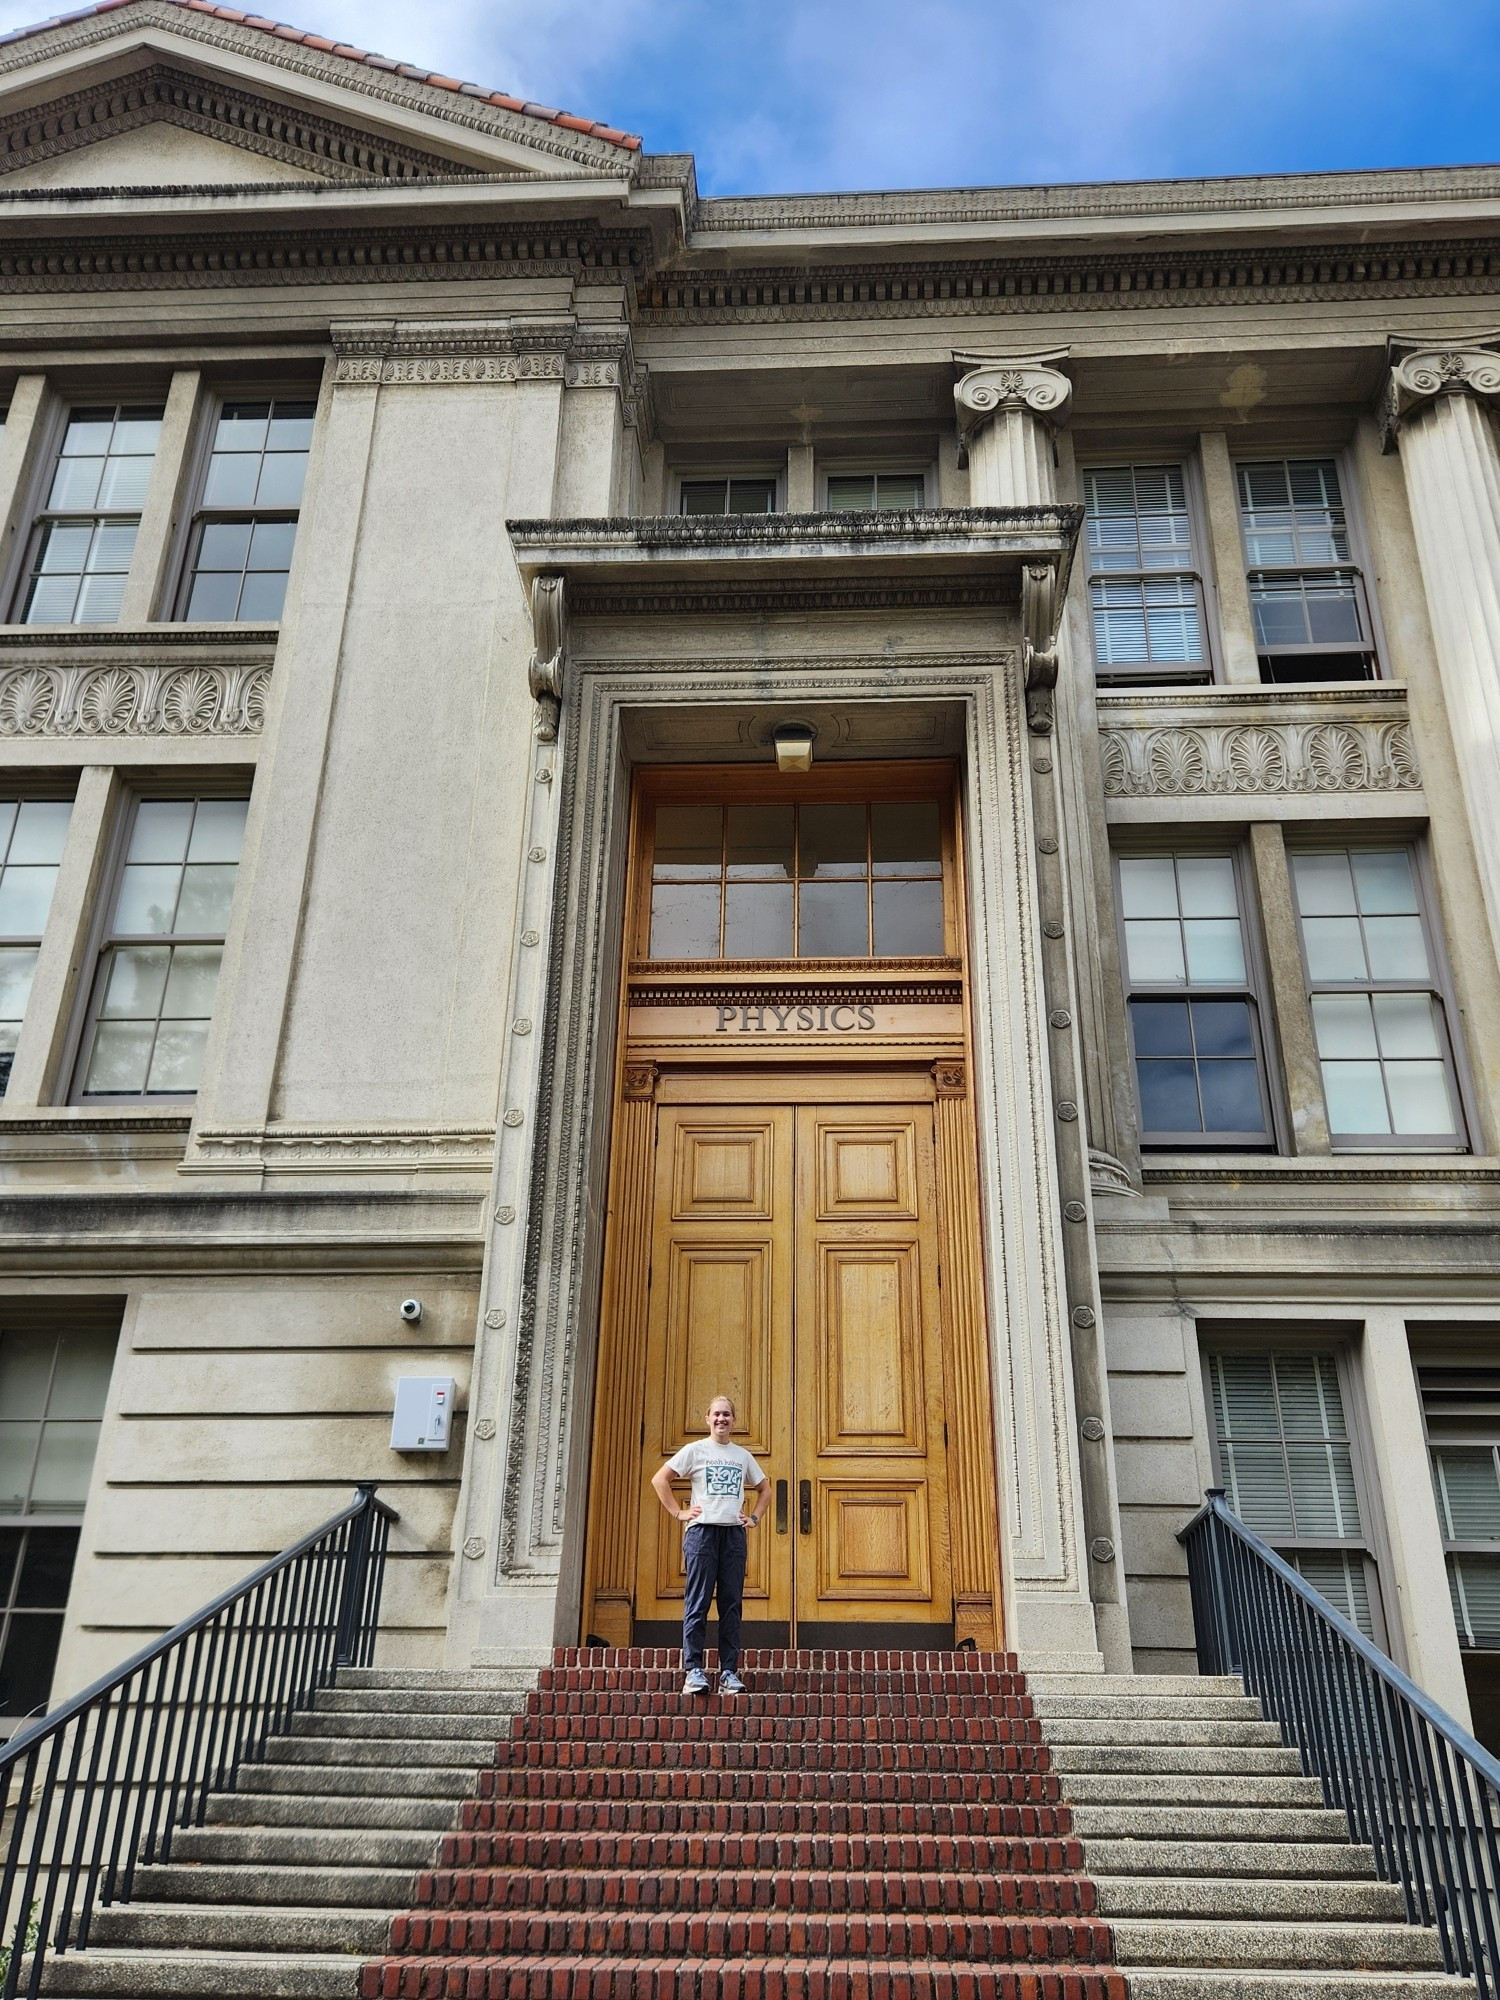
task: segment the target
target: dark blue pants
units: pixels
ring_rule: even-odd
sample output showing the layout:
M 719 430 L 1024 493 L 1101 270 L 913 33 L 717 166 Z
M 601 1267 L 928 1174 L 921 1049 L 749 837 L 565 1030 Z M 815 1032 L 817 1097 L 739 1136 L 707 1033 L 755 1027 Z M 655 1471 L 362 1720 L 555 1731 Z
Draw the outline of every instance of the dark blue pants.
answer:
M 687 1573 L 684 1606 L 684 1665 L 687 1670 L 704 1667 L 704 1648 L 710 1604 L 717 1594 L 719 1627 L 718 1656 L 721 1673 L 738 1669 L 742 1600 L 747 1555 L 746 1530 L 738 1525 L 707 1525 L 695 1522 L 684 1533 L 684 1553 Z

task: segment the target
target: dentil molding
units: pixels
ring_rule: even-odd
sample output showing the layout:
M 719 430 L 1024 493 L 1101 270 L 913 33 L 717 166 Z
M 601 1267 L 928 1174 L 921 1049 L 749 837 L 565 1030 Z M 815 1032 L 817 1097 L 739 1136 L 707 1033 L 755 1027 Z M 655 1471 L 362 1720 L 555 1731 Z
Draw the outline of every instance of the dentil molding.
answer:
M 437 1127 L 305 1126 L 204 1128 L 195 1133 L 186 1169 L 251 1167 L 265 1171 L 328 1172 L 423 1169 L 488 1171 L 495 1148 L 494 1126 Z
M 435 384 L 535 381 L 556 381 L 569 388 L 610 388 L 626 396 L 630 421 L 643 421 L 644 372 L 635 365 L 628 326 L 580 326 L 571 314 L 473 320 L 335 322 L 331 329 L 335 384 Z
M 1409 418 L 1445 395 L 1468 394 L 1489 402 L 1500 398 L 1500 353 L 1481 347 L 1434 347 L 1413 351 L 1394 359 L 1382 391 L 1378 412 L 1382 445 L 1388 452 L 1396 446 L 1400 431 Z

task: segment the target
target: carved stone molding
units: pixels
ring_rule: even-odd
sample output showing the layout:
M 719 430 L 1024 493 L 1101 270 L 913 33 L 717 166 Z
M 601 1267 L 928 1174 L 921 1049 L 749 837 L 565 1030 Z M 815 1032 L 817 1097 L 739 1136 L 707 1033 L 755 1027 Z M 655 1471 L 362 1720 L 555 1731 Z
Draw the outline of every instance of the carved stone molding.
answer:
M 1400 431 L 1411 416 L 1444 395 L 1465 394 L 1490 402 L 1500 399 L 1500 353 L 1480 347 L 1433 348 L 1410 352 L 1393 361 L 1381 393 L 1378 411 L 1382 447 L 1389 452 L 1396 446 Z
M 1057 355 L 1007 361 L 957 354 L 954 363 L 970 368 L 954 388 L 961 439 L 966 445 L 976 431 L 1006 408 L 1022 409 L 1058 428 L 1065 422 L 1073 385 L 1066 376 L 1046 364 Z
M 488 1126 L 432 1127 L 314 1126 L 277 1125 L 261 1127 L 200 1129 L 194 1136 L 189 1166 L 228 1168 L 242 1166 L 273 1172 L 282 1169 L 301 1173 L 422 1169 L 488 1171 L 494 1151 L 495 1129 Z
M 1420 790 L 1421 780 L 1409 724 L 1404 719 L 1381 721 L 1258 722 L 1105 728 L 1100 738 L 1105 796 L 1127 798 L 1221 795 L 1267 796 L 1315 793 L 1399 792 Z
M 0 666 L 0 737 L 184 736 L 249 735 L 261 732 L 271 666 L 205 663 L 166 666 L 122 661 L 84 666 L 29 660 Z
M 534 381 L 559 381 L 568 389 L 611 388 L 625 399 L 627 422 L 641 422 L 645 400 L 644 380 L 634 361 L 628 326 L 580 326 L 570 314 L 479 320 L 336 322 L 330 330 L 336 356 L 334 378 L 336 384 L 435 384 Z
M 1056 566 L 1049 562 L 1026 563 L 1021 571 L 1024 681 L 1028 726 L 1036 734 L 1050 734 L 1053 727 L 1055 690 L 1058 674 L 1061 603 Z
M 1132 1180 L 1128 1169 L 1118 1158 L 1102 1150 L 1090 1147 L 1087 1152 L 1091 1189 L 1095 1194 L 1107 1194 L 1139 1198 L 1140 1191 Z
M 534 646 L 528 670 L 529 689 L 538 707 L 536 734 L 540 741 L 553 742 L 557 737 L 566 673 L 568 632 L 567 601 L 563 576 L 547 573 L 534 578 L 530 593 Z

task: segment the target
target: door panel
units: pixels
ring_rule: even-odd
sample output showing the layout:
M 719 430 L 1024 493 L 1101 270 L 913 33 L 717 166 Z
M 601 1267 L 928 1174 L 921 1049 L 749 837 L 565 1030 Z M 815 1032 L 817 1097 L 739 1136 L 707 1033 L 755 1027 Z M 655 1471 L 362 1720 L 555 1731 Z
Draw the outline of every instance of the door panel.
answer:
M 821 1427 L 816 1441 L 820 1454 L 926 1453 L 925 1388 L 919 1302 L 919 1274 L 917 1245 L 819 1245 L 819 1323 L 823 1330 Z

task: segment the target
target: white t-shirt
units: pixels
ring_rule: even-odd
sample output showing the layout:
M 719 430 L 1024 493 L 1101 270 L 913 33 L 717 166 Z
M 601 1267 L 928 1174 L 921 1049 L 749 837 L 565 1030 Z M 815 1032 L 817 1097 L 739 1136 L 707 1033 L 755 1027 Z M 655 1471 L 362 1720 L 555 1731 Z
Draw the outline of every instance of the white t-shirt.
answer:
M 766 1477 L 749 1451 L 733 1443 L 721 1445 L 707 1437 L 684 1446 L 668 1462 L 674 1474 L 691 1479 L 691 1501 L 702 1509 L 696 1520 L 704 1525 L 734 1525 L 740 1521 L 746 1486 L 759 1487 Z

